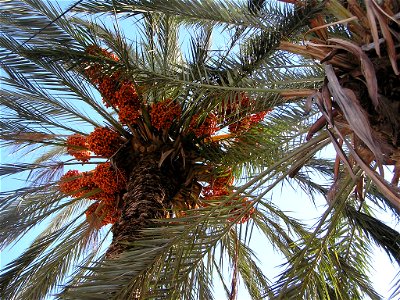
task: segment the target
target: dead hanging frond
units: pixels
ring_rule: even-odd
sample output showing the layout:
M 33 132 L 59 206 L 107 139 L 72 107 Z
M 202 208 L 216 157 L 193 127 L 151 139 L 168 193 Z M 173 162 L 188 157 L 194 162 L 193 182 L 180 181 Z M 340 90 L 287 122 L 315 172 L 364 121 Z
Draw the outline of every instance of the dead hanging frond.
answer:
M 382 162 L 383 156 L 381 148 L 372 135 L 371 128 L 366 112 L 361 106 L 360 101 L 351 89 L 343 88 L 342 87 L 331 65 L 326 65 L 325 69 L 328 82 L 327 86 L 334 100 L 339 106 L 345 118 L 349 123 L 350 126 L 354 131 L 372 151 L 379 162 Z
M 309 23 L 309 28 L 303 36 L 304 44 L 282 41 L 279 48 L 296 54 L 318 60 L 324 65 L 326 77 L 321 89 L 308 99 L 314 99 L 322 115 L 309 129 L 307 141 L 321 130 L 327 129 L 337 153 L 335 168 L 335 184 L 342 172 L 352 174 L 355 166 L 361 167 L 380 189 L 394 207 L 400 208 L 400 193 L 398 188 L 399 134 L 399 117 L 393 115 L 393 111 L 398 111 L 396 89 L 400 81 L 398 67 L 398 49 L 400 45 L 400 37 L 398 33 L 400 7 L 396 1 L 390 0 L 379 3 L 375 0 L 357 1 L 353 0 L 345 1 L 333 0 L 324 4 L 323 13 Z M 391 184 L 383 178 L 383 165 L 394 165 Z M 303 1 L 292 1 L 301 10 Z M 355 189 L 359 188 L 359 181 Z M 363 198 L 362 192 L 358 194 Z M 346 27 L 346 32 L 341 31 Z
M 367 13 L 367 17 L 370 25 L 374 44 L 374 48 L 378 56 L 381 56 L 380 44 L 380 40 L 379 36 L 382 36 L 385 41 L 387 54 L 390 60 L 393 70 L 396 75 L 400 75 L 398 68 L 397 61 L 396 46 L 395 41 L 393 38 L 397 39 L 397 43 L 400 43 L 399 35 L 396 36 L 395 29 L 391 28 L 390 23 L 392 22 L 400 26 L 400 22 L 393 16 L 393 12 L 387 4 L 383 8 L 374 0 L 364 0 L 365 4 Z M 380 29 L 378 32 L 378 24 Z M 379 20 L 377 25 L 376 20 Z
M 360 62 L 360 70 L 366 82 L 366 86 L 368 90 L 369 96 L 376 110 L 379 105 L 378 92 L 378 87 L 377 80 L 374 67 L 372 62 L 364 51 L 357 45 L 349 41 L 344 40 L 340 39 L 332 38 L 327 41 L 337 46 L 336 50 L 337 49 L 342 49 L 347 51 L 353 54 Z

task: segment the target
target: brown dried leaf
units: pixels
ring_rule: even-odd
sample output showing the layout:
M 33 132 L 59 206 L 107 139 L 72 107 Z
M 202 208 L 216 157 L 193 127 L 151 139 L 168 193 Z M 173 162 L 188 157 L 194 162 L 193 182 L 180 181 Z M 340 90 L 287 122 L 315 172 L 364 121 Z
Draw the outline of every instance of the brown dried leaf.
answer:
M 326 85 L 325 84 L 322 88 L 321 97 L 322 95 L 322 100 L 324 108 L 328 115 L 328 119 L 330 124 L 333 125 L 333 120 L 334 114 L 332 108 L 332 101 L 331 96 L 328 89 Z M 335 113 L 336 116 L 337 112 L 337 110 Z
M 372 137 L 371 129 L 369 121 L 364 110 L 361 106 L 355 94 L 350 89 L 342 88 L 331 65 L 325 65 L 325 69 L 326 75 L 329 81 L 328 84 L 328 88 L 334 99 L 338 104 L 351 128 L 357 135 L 370 149 L 374 154 L 378 162 L 383 161 L 382 151 L 379 145 L 374 140 Z
M 325 24 L 324 19 L 323 21 L 322 16 L 318 15 L 320 16 L 317 18 L 312 19 L 310 22 L 312 29 L 308 30 L 304 35 L 305 36 L 312 32 L 316 32 L 319 37 L 323 40 L 326 41 L 328 38 L 328 33 L 327 28 L 336 25 L 341 24 L 345 24 L 349 22 L 357 20 L 358 18 L 350 15 L 348 18 L 327 24 Z
M 351 146 L 349 142 L 345 140 L 344 142 L 346 143 L 353 157 L 358 165 L 363 169 L 365 173 L 374 183 L 380 191 L 392 204 L 396 209 L 400 211 L 400 190 L 394 186 L 390 185 L 383 177 L 376 172 L 370 168 L 370 166 L 365 163 Z M 338 130 L 338 134 L 341 134 Z
M 175 149 L 171 149 L 167 151 L 162 153 L 158 166 L 161 167 L 166 158 L 173 153 Z
M 305 113 L 308 114 L 311 110 L 313 102 L 313 100 L 316 94 L 320 92 L 318 92 L 312 95 L 309 95 L 306 100 L 305 107 Z
M 394 11 L 398 12 L 400 9 L 400 3 L 398 3 L 396 8 L 396 3 L 392 0 L 387 0 L 382 2 L 381 0 L 379 4 L 374 0 L 373 1 L 374 7 L 389 19 L 394 22 L 400 25 L 400 20 L 399 22 L 400 17 L 398 13 L 396 14 L 395 15 Z
M 338 48 L 337 50 L 336 48 L 332 50 L 321 60 L 320 61 L 321 64 L 325 62 L 327 62 L 331 60 L 332 58 L 338 54 Z
M 367 83 L 368 92 L 373 104 L 376 109 L 379 105 L 378 92 L 378 86 L 375 71 L 373 64 L 364 51 L 357 45 L 352 43 L 352 42 L 340 39 L 333 38 L 328 41 L 333 42 L 341 46 L 348 51 L 352 53 L 360 59 L 361 65 L 361 71 L 364 76 Z
M 374 5 L 373 11 L 375 15 L 378 20 L 382 33 L 383 36 L 386 42 L 387 50 L 390 61 L 393 69 L 396 75 L 399 75 L 399 71 L 397 66 L 397 62 L 396 53 L 394 42 L 388 25 L 388 20 L 383 12 L 379 9 L 378 9 L 374 7 L 379 5 L 374 2 L 373 1 Z
M 367 32 L 369 32 L 369 24 L 368 20 L 366 16 L 365 10 L 361 7 L 359 2 L 357 1 L 359 0 L 347 0 L 348 8 L 352 14 L 358 17 L 358 20 L 359 26 L 353 27 L 352 25 L 354 24 L 349 24 L 349 28 L 353 33 L 354 31 L 361 37 L 362 37 L 363 41 L 366 42 L 365 39 L 367 35 Z
M 295 89 L 297 90 L 281 92 L 281 96 L 286 99 L 296 98 L 301 97 L 307 97 L 312 95 L 315 94 L 316 90 L 314 89 Z
M 312 29 L 308 32 L 314 31 L 317 35 L 318 37 L 324 41 L 326 41 L 328 38 L 328 32 L 326 28 L 329 25 L 325 24 L 325 21 L 321 14 L 317 14 L 316 16 L 309 21 L 309 24 Z
M 336 182 L 337 181 L 339 177 L 340 165 L 340 157 L 337 153 L 335 160 L 334 167 L 334 182 Z M 342 146 L 343 141 L 340 139 L 339 141 L 339 145 Z
M 334 49 L 337 48 L 342 49 L 343 47 L 335 45 L 317 44 L 319 43 L 306 42 L 306 49 L 311 49 L 315 50 L 320 49 L 320 55 L 319 57 L 315 57 L 315 59 L 320 59 L 318 60 L 326 62 L 329 58 L 329 63 L 344 70 L 350 70 L 354 69 L 354 59 L 349 57 L 348 55 L 339 54 L 337 51 L 333 51 L 330 49 Z M 328 57 L 332 54 L 334 54 L 331 58 Z
M 317 45 L 321 47 L 313 47 L 313 45 L 306 44 L 308 46 L 300 45 L 284 41 L 281 41 L 279 48 L 281 50 L 287 51 L 293 53 L 298 54 L 302 56 L 320 60 L 324 58 L 326 56 L 326 52 L 330 51 L 325 44 L 324 48 L 323 46 Z
M 335 137 L 329 129 L 328 131 L 329 135 L 331 139 L 333 145 L 337 154 L 340 158 L 340 159 L 344 164 L 353 180 L 356 180 L 356 177 L 353 171 L 349 161 L 347 157 L 342 148 L 342 142 L 339 143 L 336 139 Z
M 335 200 L 336 195 L 338 191 L 339 184 L 336 180 L 330 187 L 326 195 L 327 202 L 330 204 Z
M 363 201 L 365 196 L 364 183 L 364 176 L 361 176 L 358 180 L 355 189 L 355 198 Z
M 57 136 L 56 135 L 43 133 L 39 132 L 17 132 L 11 136 L 14 140 L 29 141 L 36 142 L 40 142 L 53 139 Z
M 333 117 L 337 116 L 338 114 L 338 110 L 334 110 L 330 113 L 332 114 L 323 113 L 323 114 L 310 128 L 307 134 L 306 139 L 308 141 L 313 137 L 315 133 L 322 129 L 322 128 L 328 124 L 332 126 L 333 124 Z M 330 118 L 331 116 L 331 120 L 327 120 L 327 118 Z
M 371 0 L 364 0 L 367 12 L 367 16 L 369 23 L 371 32 L 375 46 L 375 50 L 377 54 L 379 57 L 381 56 L 379 44 L 379 39 L 377 25 L 375 21 L 375 16 L 373 12 L 373 9 Z
M 394 168 L 393 175 L 393 179 L 392 177 L 391 183 L 392 185 L 397 186 L 399 185 L 400 173 L 400 163 L 397 163 Z
M 327 123 L 327 121 L 324 115 L 320 117 L 319 117 L 315 123 L 311 126 L 307 134 L 306 139 L 308 141 L 313 137 L 315 133 L 322 129 Z
M 186 166 L 186 155 L 184 150 L 182 146 L 180 149 L 180 153 L 182 160 L 184 170 Z

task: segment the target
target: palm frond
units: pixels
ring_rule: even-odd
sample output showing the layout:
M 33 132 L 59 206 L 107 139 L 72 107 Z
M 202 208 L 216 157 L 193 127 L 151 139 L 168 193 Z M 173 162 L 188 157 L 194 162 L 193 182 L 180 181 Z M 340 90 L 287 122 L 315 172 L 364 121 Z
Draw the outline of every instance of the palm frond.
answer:
M 0 246 L 3 248 L 21 237 L 38 224 L 43 221 L 54 213 L 66 206 L 67 206 L 77 201 L 62 201 L 65 199 L 65 195 L 60 193 L 57 186 L 50 184 L 34 187 L 30 187 L 18 189 L 8 192 L 2 192 L 1 195 L 2 196 L 0 204 L 1 210 L 1 217 Z
M 41 298 L 53 291 L 58 285 L 68 274 L 75 263 L 84 258 L 85 254 L 93 245 L 93 235 L 97 234 L 97 229 L 85 221 L 74 228 L 71 228 L 71 224 L 67 224 L 63 227 L 50 233 L 45 232 L 34 241 L 31 247 L 16 260 L 7 266 L 1 276 L 0 284 L 5 298 L 18 297 L 28 299 Z M 70 241 L 69 243 L 56 244 L 59 239 Z
M 234 223 L 230 225 L 217 225 L 221 217 L 227 218 L 214 210 L 205 209 L 202 216 L 194 211 L 184 218 L 176 219 L 172 222 L 165 220 L 160 225 L 142 231 L 143 237 L 132 244 L 133 248 L 113 260 L 100 262 L 90 270 L 89 274 L 82 276 L 78 285 L 68 287 L 60 296 L 61 298 L 70 299 L 79 295 L 93 299 L 128 297 L 134 295 L 140 295 L 140 297 L 165 297 L 178 300 L 183 295 L 190 299 L 203 299 L 203 295 L 208 295 L 206 299 L 212 299 L 209 288 L 212 281 L 214 265 L 221 265 L 214 253 L 219 246 L 222 237 L 225 237 L 220 249 L 230 257 L 234 256 L 232 246 L 238 238 L 237 234 L 233 234 L 231 229 Z M 253 255 L 250 249 L 240 242 L 240 253 L 246 258 L 239 263 L 239 271 L 252 293 L 260 295 L 260 290 L 267 290 L 268 284 L 264 276 L 252 259 Z M 109 275 L 119 279 L 110 282 Z M 135 257 L 134 263 L 131 257 Z M 114 267 L 118 265 L 118 270 Z
M 0 40 L 2 49 L 2 68 L 7 71 L 8 77 L 3 79 L 11 89 L 19 90 L 23 93 L 33 94 L 44 102 L 54 106 L 53 109 L 63 110 L 66 116 L 74 117 L 94 126 L 100 126 L 93 116 L 89 117 L 76 109 L 72 104 L 83 106 L 85 102 L 91 111 L 95 111 L 103 118 L 120 129 L 119 125 L 102 106 L 95 99 L 92 92 L 88 89 L 88 85 L 82 84 L 85 80 L 79 74 L 70 72 L 69 69 L 76 64 L 76 58 L 78 54 L 82 55 L 83 51 L 87 45 L 84 37 L 77 38 L 75 30 L 78 24 L 68 22 L 62 18 L 57 20 L 55 26 L 67 36 L 76 43 L 72 46 L 54 39 L 48 41 L 44 39 L 50 35 L 39 34 L 27 43 L 19 41 L 12 33 L 3 35 Z M 45 6 L 38 1 L 32 1 L 31 6 L 41 8 L 36 13 L 35 17 L 40 20 L 49 18 L 41 14 L 41 10 L 51 15 L 57 15 L 58 11 L 53 8 Z M 23 3 L 16 1 L 13 5 L 13 9 L 17 11 L 27 9 Z M 21 28 L 28 30 L 30 23 L 24 23 L 24 14 L 21 18 Z M 60 57 L 64 57 L 64 64 L 57 63 Z M 22 30 L 21 34 L 28 34 Z M 44 23 L 52 22 L 43 20 Z M 27 77 L 21 74 L 28 74 Z
M 366 235 L 371 237 L 376 243 L 379 246 L 388 253 L 389 257 L 393 258 L 399 265 L 400 261 L 400 247 L 399 249 L 400 234 L 395 230 L 390 227 L 379 220 L 371 216 L 356 210 L 350 206 L 346 208 L 346 214 L 348 214 L 350 220 L 354 222 L 354 226 L 359 226 L 360 228 Z
M 182 22 L 193 25 L 202 25 L 224 23 L 231 25 L 244 25 L 252 27 L 263 27 L 267 26 L 258 18 L 245 13 L 248 11 L 246 5 L 237 2 L 233 2 L 197 1 L 173 1 L 166 7 L 162 1 L 132 1 L 128 0 L 119 2 L 107 1 L 99 4 L 94 1 L 83 1 L 75 10 L 80 12 L 103 13 L 115 14 L 113 13 L 123 14 L 127 16 L 137 15 L 143 12 L 156 13 L 161 13 L 180 17 Z
M 367 276 L 368 268 L 368 251 L 369 247 L 354 231 L 353 227 L 348 225 L 344 217 L 344 210 L 348 192 L 353 186 L 351 180 L 344 180 L 335 198 L 330 204 L 309 236 L 303 236 L 304 241 L 296 243 L 299 247 L 290 259 L 286 270 L 281 275 L 277 284 L 272 288 L 277 299 L 290 297 L 295 293 L 297 297 L 319 299 L 333 296 L 345 299 L 361 299 L 365 293 L 374 300 L 380 298 L 372 288 Z M 339 247 L 344 247 L 345 251 L 340 251 Z M 354 259 L 354 265 L 348 262 Z M 344 273 L 336 271 L 346 269 Z M 343 287 L 344 282 L 349 285 Z M 314 289 L 310 287 L 319 287 Z M 349 289 L 352 291 L 350 295 Z

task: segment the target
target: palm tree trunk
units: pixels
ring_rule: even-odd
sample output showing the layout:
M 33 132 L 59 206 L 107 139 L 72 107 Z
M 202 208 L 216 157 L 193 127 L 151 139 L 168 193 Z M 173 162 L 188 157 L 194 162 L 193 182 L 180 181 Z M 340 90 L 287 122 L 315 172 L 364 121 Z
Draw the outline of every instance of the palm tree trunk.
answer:
M 118 222 L 114 224 L 112 228 L 113 238 L 112 242 L 106 254 L 110 258 L 114 257 L 126 250 L 130 248 L 129 242 L 133 242 L 141 236 L 140 230 L 151 225 L 152 220 L 166 217 L 171 204 L 171 200 L 177 190 L 178 182 L 167 169 L 158 167 L 159 157 L 154 154 L 148 154 L 138 160 L 136 165 L 132 171 L 127 186 L 127 191 L 123 197 L 122 211 L 121 216 Z

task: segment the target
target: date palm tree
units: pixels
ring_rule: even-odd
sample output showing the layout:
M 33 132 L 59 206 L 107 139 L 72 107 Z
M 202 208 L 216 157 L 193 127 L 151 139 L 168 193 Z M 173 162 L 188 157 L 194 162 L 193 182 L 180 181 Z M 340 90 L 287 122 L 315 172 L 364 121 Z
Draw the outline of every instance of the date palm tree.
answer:
M 19 175 L 26 179 L 26 185 L 2 193 L 0 205 L 0 246 L 7 247 L 42 224 L 44 228 L 22 255 L 4 267 L 0 276 L 1 297 L 7 299 L 42 299 L 50 295 L 63 299 L 213 299 L 213 284 L 220 280 L 229 299 L 235 299 L 240 279 L 253 299 L 362 299 L 366 295 L 373 299 L 379 299 L 368 277 L 370 249 L 374 241 L 399 263 L 399 234 L 372 215 L 371 206 L 378 204 L 381 210 L 389 207 L 398 216 L 394 201 L 373 180 L 361 187 L 368 192 L 363 198 L 353 192 L 363 174 L 363 169 L 350 165 L 353 173 L 339 177 L 335 162 L 315 155 L 331 143 L 331 132 L 311 129 L 319 110 L 312 108 L 306 116 L 306 98 L 324 86 L 324 72 L 318 65 L 284 51 L 284 42 L 294 42 L 322 8 L 304 4 L 299 10 L 261 2 L 167 1 L 77 1 L 67 11 L 38 0 L 3 0 L 1 15 L 0 56 L 3 71 L 1 137 L 3 147 L 13 150 L 16 160 L 2 165 L 0 175 Z M 308 226 L 282 211 L 272 193 L 286 179 L 312 196 L 317 193 L 327 194 L 327 205 L 316 225 Z M 262 269 L 249 245 L 254 231 L 259 231 L 287 261 L 284 270 L 277 279 L 271 278 Z M 336 183 L 334 193 L 316 179 L 317 173 Z M 226 41 L 223 45 L 212 42 L 212 37 L 220 32 Z

